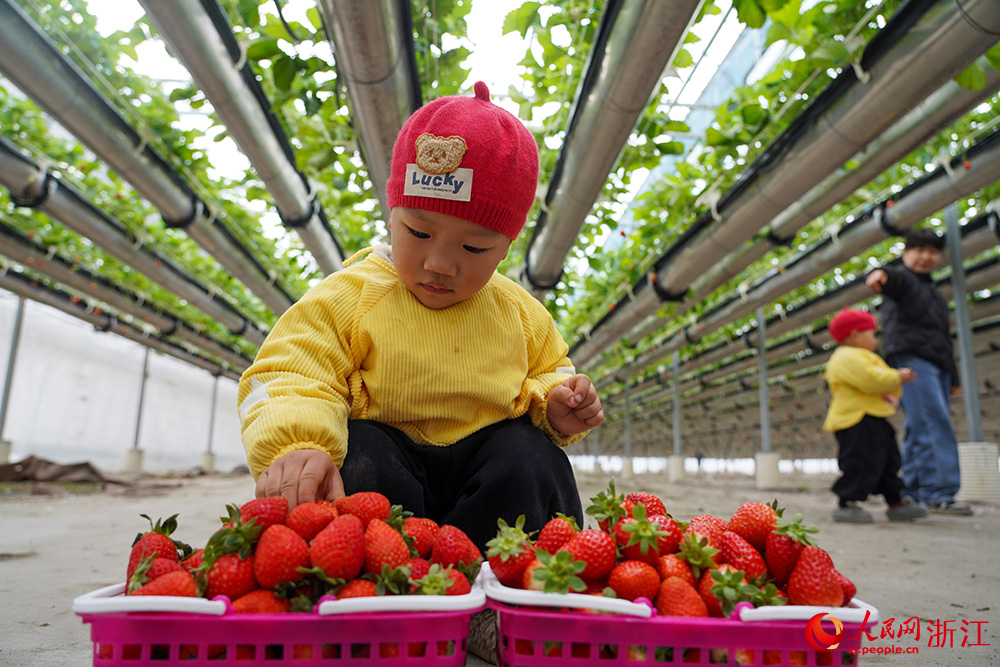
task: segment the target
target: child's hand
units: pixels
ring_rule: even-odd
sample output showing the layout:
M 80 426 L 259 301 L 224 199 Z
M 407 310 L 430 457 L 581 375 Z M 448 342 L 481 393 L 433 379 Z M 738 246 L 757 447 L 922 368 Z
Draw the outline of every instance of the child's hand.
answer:
M 894 394 L 882 394 L 881 396 L 882 400 L 889 404 L 893 407 L 898 407 L 900 401 L 899 397 Z
M 884 286 L 888 280 L 888 275 L 883 269 L 876 269 L 869 274 L 866 279 L 866 286 L 870 289 L 878 293 L 881 293 Z
M 290 509 L 300 504 L 321 499 L 332 501 L 345 495 L 343 484 L 338 469 L 326 452 L 313 449 L 303 449 L 290 452 L 280 457 L 264 470 L 258 479 L 255 491 L 256 498 L 283 496 L 288 500 Z
M 583 374 L 575 374 L 550 391 L 547 403 L 547 415 L 550 425 L 559 432 L 568 435 L 575 435 L 600 425 L 605 417 L 596 390 L 589 377 Z
M 917 375 L 913 369 L 906 367 L 899 369 L 898 370 L 899 375 L 901 384 L 905 385 L 906 384 L 913 381 Z

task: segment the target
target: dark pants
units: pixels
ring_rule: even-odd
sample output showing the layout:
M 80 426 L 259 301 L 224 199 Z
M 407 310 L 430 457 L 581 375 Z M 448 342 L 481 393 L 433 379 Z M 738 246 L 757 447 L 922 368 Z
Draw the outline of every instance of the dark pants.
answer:
M 348 421 L 348 453 L 340 472 L 346 492 L 377 491 L 415 515 L 430 518 L 442 525 L 449 524 L 462 529 L 482 551 L 485 543 L 497 535 L 499 517 L 512 526 L 521 513 L 526 517 L 524 531 L 539 531 L 546 521 L 557 513 L 575 517 L 582 528 L 583 520 L 581 503 L 572 468 L 567 455 L 525 417 L 489 426 L 450 446 L 426 446 L 415 443 L 397 429 L 369 420 Z
M 849 501 L 864 501 L 871 495 L 883 495 L 888 504 L 899 503 L 904 485 L 899 475 L 901 461 L 894 428 L 887 419 L 867 415 L 855 426 L 834 433 L 839 446 L 838 462 L 842 475 L 835 482 L 832 489 L 842 503 Z

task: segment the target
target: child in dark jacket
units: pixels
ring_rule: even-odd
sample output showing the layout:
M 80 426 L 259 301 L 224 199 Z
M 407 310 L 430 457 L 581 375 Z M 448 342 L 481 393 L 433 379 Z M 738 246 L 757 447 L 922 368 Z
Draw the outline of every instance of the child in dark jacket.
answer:
M 910 368 L 891 369 L 876 352 L 876 326 L 874 318 L 866 311 L 844 309 L 831 320 L 828 330 L 838 346 L 827 364 L 824 375 L 833 396 L 824 425 L 825 430 L 833 432 L 838 444 L 838 462 L 842 475 L 834 484 L 832 490 L 838 497 L 838 507 L 831 513 L 834 521 L 852 523 L 869 523 L 873 521 L 871 514 L 856 504 L 872 495 L 883 495 L 888 505 L 887 516 L 890 521 L 910 521 L 927 515 L 927 507 L 901 496 L 904 484 L 899 475 L 901 464 L 894 429 L 887 418 L 895 413 L 901 386 L 915 379 L 915 372 Z

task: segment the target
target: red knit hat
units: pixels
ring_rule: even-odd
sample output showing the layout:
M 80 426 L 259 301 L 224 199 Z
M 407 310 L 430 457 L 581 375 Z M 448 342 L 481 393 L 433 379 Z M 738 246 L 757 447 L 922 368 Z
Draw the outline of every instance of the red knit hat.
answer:
M 388 208 L 400 206 L 444 213 L 470 221 L 514 239 L 523 227 L 535 197 L 539 167 L 538 152 L 534 138 L 518 118 L 491 102 L 487 85 L 480 81 L 474 85 L 475 96 L 448 96 L 431 101 L 413 113 L 403 126 L 395 142 L 387 188 Z
M 874 317 L 866 311 L 856 310 L 845 308 L 830 321 L 828 330 L 835 342 L 839 344 L 845 339 L 854 331 L 876 330 L 877 326 Z

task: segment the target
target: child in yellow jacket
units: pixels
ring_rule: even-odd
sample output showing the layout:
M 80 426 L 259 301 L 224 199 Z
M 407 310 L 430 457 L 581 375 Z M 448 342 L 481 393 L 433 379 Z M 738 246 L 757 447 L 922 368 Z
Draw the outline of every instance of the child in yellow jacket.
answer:
M 238 396 L 244 446 L 258 497 L 284 495 L 292 506 L 319 498 L 332 499 L 359 491 L 379 491 L 414 514 L 461 527 L 480 548 L 496 534 L 498 517 L 513 525 L 520 514 L 526 515 L 525 530 L 538 530 L 557 511 L 583 520 L 575 479 L 564 449 L 604 420 L 601 404 L 590 378 L 575 372 L 565 344 L 543 304 L 495 270 L 524 225 L 537 191 L 538 153 L 534 137 L 515 116 L 492 103 L 485 83 L 477 82 L 473 96 L 444 96 L 421 107 L 404 123 L 394 147 L 387 189 L 391 243 L 357 254 L 345 269 L 330 275 L 282 315 L 241 380 Z
M 927 515 L 926 507 L 907 498 L 900 498 L 904 485 L 899 473 L 901 462 L 894 429 L 887 418 L 893 415 L 899 400 L 901 386 L 915 379 L 915 372 L 909 368 L 891 369 L 876 352 L 876 320 L 867 312 L 845 308 L 831 320 L 828 329 L 837 346 L 826 366 L 824 377 L 833 395 L 823 429 L 833 432 L 838 444 L 838 462 L 842 475 L 831 488 L 838 497 L 838 507 L 831 513 L 834 521 L 852 523 L 871 523 L 873 516 L 857 504 L 872 495 L 883 495 L 888 505 L 887 518 L 892 521 L 911 521 Z

